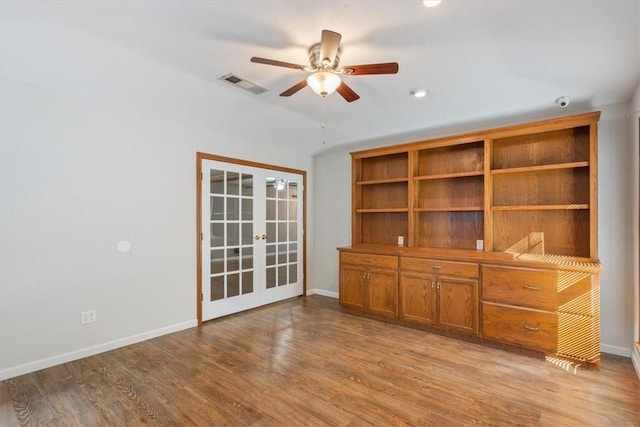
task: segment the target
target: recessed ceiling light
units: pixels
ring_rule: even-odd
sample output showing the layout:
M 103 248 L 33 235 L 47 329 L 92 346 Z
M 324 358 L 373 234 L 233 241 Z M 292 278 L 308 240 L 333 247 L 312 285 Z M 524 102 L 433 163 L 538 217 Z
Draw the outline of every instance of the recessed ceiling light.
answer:
M 425 88 L 418 88 L 410 91 L 410 94 L 415 97 L 418 98 L 420 98 L 425 97 L 427 93 L 427 89 Z
M 429 7 L 433 7 L 439 5 L 441 2 L 441 0 L 423 0 L 422 2 L 424 6 Z

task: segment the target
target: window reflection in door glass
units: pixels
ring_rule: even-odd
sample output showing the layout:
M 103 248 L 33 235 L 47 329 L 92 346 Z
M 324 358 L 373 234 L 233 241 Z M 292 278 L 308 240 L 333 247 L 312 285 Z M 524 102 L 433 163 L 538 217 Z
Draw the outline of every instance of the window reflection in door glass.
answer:
M 276 178 L 274 177 L 267 177 L 265 181 L 266 187 L 266 197 L 269 198 L 275 198 L 276 196 Z
M 287 262 L 287 245 L 285 244 L 280 244 L 276 247 L 278 247 L 277 262 L 278 264 L 282 264 Z
M 289 278 L 288 282 L 289 284 L 296 283 L 297 281 L 297 263 L 295 263 L 289 265 Z
M 276 268 L 274 267 L 270 267 L 266 269 L 266 287 L 269 288 L 274 288 L 276 285 Z
M 253 240 L 253 223 L 251 222 L 243 222 L 242 225 L 242 245 L 251 245 Z
M 286 200 L 284 201 L 278 201 L 278 220 L 287 220 L 287 202 Z
M 226 246 L 238 246 L 239 244 L 239 224 L 237 223 L 227 223 L 227 235 Z
M 224 249 L 219 249 L 217 250 L 211 250 L 211 274 L 215 274 L 224 272 Z
M 210 213 L 211 211 L 210 219 L 213 220 L 220 220 L 220 221 L 224 220 L 224 197 L 216 196 L 212 196 L 211 199 Z
M 233 197 L 227 197 L 227 207 L 226 212 L 227 214 L 226 219 L 229 220 L 239 220 L 239 204 L 240 200 L 237 198 Z
M 295 201 L 289 201 L 289 219 L 292 220 L 297 220 L 297 202 Z
M 247 197 L 252 197 L 253 195 L 253 175 L 247 174 L 242 174 L 242 184 L 241 186 L 242 190 L 241 192 L 242 196 Z
M 224 235 L 224 223 L 211 223 L 211 236 L 210 247 L 223 247 L 225 242 Z
M 245 247 L 241 249 L 242 256 L 241 263 L 241 267 L 243 270 L 252 269 L 253 267 L 253 248 L 251 247 Z
M 252 221 L 253 219 L 253 199 L 249 198 L 243 198 L 241 202 L 242 204 L 242 215 L 241 219 L 243 220 L 247 220 Z
M 219 170 L 215 170 L 211 169 L 210 172 L 210 192 L 213 194 L 224 194 L 224 171 Z
M 248 294 L 253 292 L 253 271 L 242 272 L 242 294 Z
M 279 266 L 278 269 L 278 276 L 277 280 L 278 282 L 278 286 L 286 285 L 287 283 L 287 266 L 285 265 L 283 266 Z
M 276 219 L 276 201 L 274 200 L 267 200 L 266 203 L 266 219 L 269 221 L 275 221 Z
M 211 278 L 210 283 L 211 291 L 210 289 L 211 301 L 223 299 L 225 298 L 224 290 L 224 276 L 215 276 Z
M 227 194 L 230 195 L 239 195 L 240 184 L 239 182 L 240 178 L 240 174 L 235 172 L 227 172 Z
M 227 277 L 227 297 L 231 297 L 239 295 L 240 289 L 240 275 L 236 273 L 234 274 L 228 274 Z
M 277 238 L 278 242 L 286 242 L 287 240 L 287 223 L 285 222 L 279 222 L 278 225 L 278 236 Z

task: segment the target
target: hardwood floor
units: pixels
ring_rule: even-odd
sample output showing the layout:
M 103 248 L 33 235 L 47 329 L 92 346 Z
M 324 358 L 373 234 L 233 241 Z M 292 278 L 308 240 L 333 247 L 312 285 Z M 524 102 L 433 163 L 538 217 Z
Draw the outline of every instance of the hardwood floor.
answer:
M 616 426 L 640 425 L 640 385 L 629 358 L 604 355 L 599 371 L 578 370 L 577 375 L 542 360 L 343 313 L 336 300 L 319 296 L 295 299 L 206 323 L 201 330 L 195 328 L 1 382 L 0 387 L 0 425 L 113 426 L 153 425 L 160 426 L 210 426 L 431 425 L 439 426 L 479 424 L 491 425 Z

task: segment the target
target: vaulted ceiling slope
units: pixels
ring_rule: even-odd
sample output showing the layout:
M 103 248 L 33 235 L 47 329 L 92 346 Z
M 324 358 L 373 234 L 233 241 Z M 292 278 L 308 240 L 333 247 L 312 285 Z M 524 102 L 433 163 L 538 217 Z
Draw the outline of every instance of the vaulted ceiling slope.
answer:
M 638 84 L 640 64 L 640 1 L 443 1 L 438 7 L 426 8 L 418 0 L 394 1 L 107 1 L 1 1 L 0 68 L 3 77 L 23 81 L 127 109 L 258 140 L 308 146 L 311 154 L 335 145 L 454 124 L 558 109 L 554 100 L 562 95 L 572 98 L 566 113 L 629 100 Z M 277 95 L 305 77 L 300 71 L 249 62 L 253 55 L 289 62 L 307 64 L 307 48 L 318 41 L 323 28 L 342 33 L 342 65 L 395 61 L 401 64 L 397 75 L 345 76 L 345 80 L 362 98 L 350 104 L 336 94 L 323 99 L 306 88 L 288 99 Z M 256 96 L 219 79 L 230 72 L 269 90 Z M 429 94 L 420 100 L 409 96 L 409 90 L 424 86 Z

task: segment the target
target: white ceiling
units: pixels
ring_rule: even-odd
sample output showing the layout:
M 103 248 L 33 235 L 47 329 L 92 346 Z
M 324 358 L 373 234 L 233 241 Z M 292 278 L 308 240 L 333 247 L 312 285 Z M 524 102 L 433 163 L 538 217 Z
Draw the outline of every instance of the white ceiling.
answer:
M 310 154 L 339 144 L 469 122 L 536 113 L 557 114 L 556 97 L 568 96 L 572 99 L 566 113 L 629 100 L 640 78 L 640 1 L 444 1 L 436 8 L 424 8 L 419 1 L 116 1 L 50 2 L 1 0 L 0 5 L 0 69 L 2 76 L 89 98 L 113 106 L 237 135 L 243 138 L 306 146 Z M 342 65 L 397 61 L 401 65 L 398 75 L 346 76 L 345 80 L 362 98 L 349 104 L 336 94 L 323 99 L 306 88 L 288 99 L 277 95 L 306 76 L 296 70 L 251 63 L 249 58 L 258 56 L 307 65 L 307 47 L 319 41 L 322 28 L 342 33 Z M 267 93 L 256 96 L 218 79 L 229 72 L 269 89 Z M 420 100 L 409 96 L 409 90 L 424 86 L 429 94 Z M 323 146 L 321 123 L 326 123 Z

